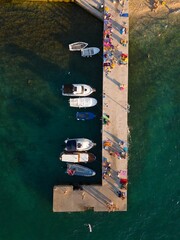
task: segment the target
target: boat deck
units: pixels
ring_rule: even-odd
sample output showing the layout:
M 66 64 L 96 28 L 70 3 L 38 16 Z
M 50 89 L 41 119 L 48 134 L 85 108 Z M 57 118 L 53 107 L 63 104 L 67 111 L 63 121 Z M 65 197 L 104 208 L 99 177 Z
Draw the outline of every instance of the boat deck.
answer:
M 94 55 L 94 53 L 93 49 L 89 48 L 81 50 L 81 56 L 84 57 L 90 57 Z
M 127 211 L 127 190 L 122 190 L 126 195 L 125 199 L 119 198 L 117 192 L 120 186 L 118 176 L 118 172 L 121 172 L 121 178 L 126 178 L 128 163 L 128 159 L 119 159 L 115 156 L 109 154 L 107 150 L 103 149 L 102 156 L 102 162 L 104 158 L 108 159 L 111 163 L 112 174 L 110 178 L 109 176 L 102 180 L 102 186 L 92 185 L 82 186 L 83 190 L 73 190 L 73 186 L 55 186 L 53 193 L 53 212 L 78 212 L 90 209 L 98 212 L 119 211 Z M 118 151 L 119 149 L 119 141 L 123 140 L 126 144 L 128 140 L 128 65 L 117 65 L 106 75 L 104 71 L 103 78 L 103 91 L 104 95 L 103 102 L 103 114 L 108 114 L 110 117 L 110 125 L 103 125 L 102 130 L 102 140 L 104 141 L 108 139 L 113 143 L 113 148 Z M 115 4 L 111 1 L 105 0 L 104 5 L 112 15 L 113 22 L 112 24 L 113 32 L 112 36 L 113 40 L 113 44 L 116 48 L 115 54 L 119 55 L 121 53 L 128 54 L 128 44 L 124 46 L 120 44 L 120 38 L 124 37 L 128 41 L 129 18 L 119 17 L 119 11 L 123 9 L 120 3 Z M 125 23 L 126 25 L 126 34 L 121 35 L 119 31 Z M 125 1 L 124 12 L 128 13 L 128 1 Z M 124 84 L 125 87 L 123 91 L 120 90 L 120 84 Z

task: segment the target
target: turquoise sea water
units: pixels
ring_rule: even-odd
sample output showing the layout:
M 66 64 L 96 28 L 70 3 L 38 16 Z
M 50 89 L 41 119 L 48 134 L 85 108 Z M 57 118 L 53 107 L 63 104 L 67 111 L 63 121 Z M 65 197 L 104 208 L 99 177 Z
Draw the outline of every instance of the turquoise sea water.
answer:
M 69 43 L 79 40 L 87 41 L 92 46 L 102 47 L 102 23 L 73 4 L 48 4 L 8 5 L 1 5 L 0 12 L 1 27 L 0 32 L 0 109 L 1 113 L 0 124 L 0 136 L 1 140 L 0 155 L 1 166 L 0 171 L 0 239 L 11 240 L 23 239 L 31 240 L 42 239 L 46 240 L 64 239 L 114 239 L 141 240 L 178 239 L 179 180 L 178 176 L 179 158 L 178 152 L 179 140 L 178 132 L 179 120 L 178 104 L 179 100 L 179 86 L 177 81 L 179 76 L 179 60 L 177 56 L 179 47 L 178 36 L 178 25 L 176 21 L 171 24 L 171 19 L 167 18 L 156 20 L 149 25 L 143 22 L 144 29 L 140 31 L 141 22 L 137 23 L 137 27 L 131 27 L 130 42 L 129 100 L 131 107 L 129 117 L 129 126 L 131 131 L 129 169 L 128 212 L 120 213 L 99 213 L 87 212 L 83 213 L 59 214 L 52 213 L 52 188 L 54 184 L 65 183 L 71 181 L 64 173 L 63 165 L 59 162 L 58 157 L 63 148 L 62 144 L 65 138 L 83 135 L 96 141 L 100 146 L 92 150 L 100 159 L 101 153 L 100 140 L 101 125 L 100 125 L 102 89 L 101 84 L 102 70 L 102 59 L 100 55 L 91 59 L 82 59 L 78 53 L 70 53 L 67 47 Z M 89 124 L 76 122 L 75 117 L 76 110 L 68 107 L 68 98 L 62 98 L 60 92 L 61 83 L 79 82 L 90 83 L 98 90 L 94 96 L 98 99 L 99 105 L 93 109 L 97 115 L 97 119 Z M 91 167 L 100 173 L 100 160 L 99 160 Z M 90 223 L 93 228 L 93 233 L 89 233 L 85 223 Z M 98 174 L 91 182 L 100 183 L 100 179 Z

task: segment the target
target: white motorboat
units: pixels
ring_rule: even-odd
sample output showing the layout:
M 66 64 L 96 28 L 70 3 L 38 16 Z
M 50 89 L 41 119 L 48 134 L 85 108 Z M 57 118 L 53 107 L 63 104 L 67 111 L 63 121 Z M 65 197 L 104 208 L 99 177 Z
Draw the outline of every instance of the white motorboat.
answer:
M 81 49 L 81 56 L 84 57 L 90 57 L 97 54 L 98 52 L 99 54 L 100 49 L 96 47 L 91 47 L 89 48 Z
M 88 44 L 89 43 L 81 42 L 77 42 L 69 44 L 69 50 L 72 51 L 79 51 L 85 48 Z
M 66 144 L 65 150 L 69 152 L 82 151 L 80 152 L 84 151 L 87 151 L 91 149 L 92 147 L 96 145 L 96 144 L 91 141 L 91 140 L 84 138 L 77 138 L 73 139 L 69 139 L 65 140 L 65 144 Z
M 88 98 L 84 97 L 86 98 L 70 98 L 69 101 L 70 106 L 73 107 L 83 108 L 92 107 L 96 105 L 97 104 L 97 100 L 95 98 L 91 98 L 87 97 Z
M 70 176 L 76 176 L 91 177 L 96 175 L 96 172 L 93 170 L 89 168 L 82 166 L 78 164 L 67 164 L 67 168 L 66 173 Z
M 64 162 L 77 163 L 81 163 L 81 162 L 85 163 L 94 161 L 96 158 L 96 156 L 95 155 L 91 153 L 81 152 L 63 152 L 60 156 L 60 158 L 59 159 Z
M 62 86 L 62 95 L 65 96 L 88 96 L 94 92 L 97 91 L 90 86 L 85 84 L 66 84 Z

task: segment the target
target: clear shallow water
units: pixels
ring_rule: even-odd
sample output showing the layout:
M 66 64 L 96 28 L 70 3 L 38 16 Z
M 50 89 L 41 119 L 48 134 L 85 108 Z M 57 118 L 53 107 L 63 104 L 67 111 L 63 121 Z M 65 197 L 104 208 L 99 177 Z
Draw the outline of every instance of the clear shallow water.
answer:
M 1 140 L 0 155 L 1 166 L 0 171 L 0 181 L 1 193 L 0 202 L 1 224 L 0 239 L 14 240 L 19 239 L 95 239 L 149 239 L 179 239 L 177 231 L 179 199 L 178 183 L 178 168 L 179 164 L 178 155 L 179 138 L 178 133 L 179 117 L 178 113 L 179 91 L 177 81 L 179 74 L 179 62 L 175 57 L 179 46 L 177 27 L 176 23 L 171 25 L 165 32 L 163 27 L 155 23 L 151 29 L 145 27 L 143 31 L 132 30 L 130 37 L 130 59 L 129 102 L 132 108 L 129 117 L 129 124 L 131 132 L 131 139 L 129 169 L 130 180 L 128 202 L 128 212 L 111 214 L 90 212 L 70 214 L 52 214 L 52 188 L 54 184 L 70 181 L 58 159 L 59 153 L 64 149 L 61 145 L 66 137 L 72 137 L 82 134 L 100 143 L 101 90 L 102 64 L 100 56 L 92 59 L 81 59 L 78 53 L 70 53 L 67 49 L 68 43 L 80 40 L 87 41 L 92 46 L 102 46 L 102 39 L 100 33 L 103 24 L 73 4 L 51 4 L 43 4 L 13 5 L 3 5 L 0 11 L 1 20 L 0 41 L 1 58 L 0 63 L 0 107 L 1 111 L 0 126 L 0 136 Z M 90 83 L 99 90 L 94 96 L 99 99 L 100 105 L 94 109 L 98 117 L 95 121 L 88 124 L 74 121 L 76 110 L 68 107 L 68 98 L 62 98 L 60 94 L 60 87 L 63 82 Z M 93 233 L 89 234 L 85 223 L 91 223 L 93 227 Z M 91 167 L 100 172 L 100 160 Z M 92 151 L 99 157 L 101 153 L 97 148 Z M 163 34 L 158 39 L 157 34 L 163 29 Z M 98 177 L 90 181 L 99 182 Z

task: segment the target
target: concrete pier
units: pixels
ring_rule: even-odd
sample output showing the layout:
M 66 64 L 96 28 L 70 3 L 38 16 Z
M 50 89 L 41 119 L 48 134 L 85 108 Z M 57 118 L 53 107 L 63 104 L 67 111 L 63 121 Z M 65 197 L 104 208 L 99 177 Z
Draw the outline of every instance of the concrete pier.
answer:
M 104 71 L 103 76 L 103 113 L 110 115 L 110 125 L 103 125 L 102 136 L 102 141 L 110 140 L 112 144 L 110 149 L 103 149 L 102 156 L 102 163 L 106 158 L 111 164 L 111 176 L 107 176 L 102 182 L 102 186 L 90 185 L 86 186 L 82 186 L 82 190 L 73 190 L 73 186 L 55 186 L 53 192 L 53 212 L 78 212 L 88 210 L 93 210 L 98 212 L 107 211 L 109 212 L 114 211 L 126 211 L 127 209 L 127 189 L 120 190 L 126 195 L 124 199 L 118 197 L 117 192 L 120 188 L 120 178 L 123 179 L 127 178 L 128 161 L 128 157 L 124 158 L 118 158 L 117 155 L 111 154 L 111 150 L 118 153 L 124 147 L 119 145 L 122 140 L 127 148 L 128 144 L 128 113 L 129 109 L 128 102 L 128 65 L 118 64 L 118 60 L 122 53 L 128 54 L 128 44 L 124 45 L 124 46 L 119 43 L 122 38 L 128 42 L 128 31 L 129 27 L 128 17 L 120 16 L 120 12 L 128 13 L 128 0 L 115 2 L 109 0 L 105 0 L 104 3 L 105 10 L 109 12 L 112 16 L 112 41 L 114 48 L 113 52 L 116 63 L 114 67 L 108 74 Z M 120 31 L 124 27 L 126 28 L 126 32 L 121 34 Z M 104 46 L 104 55 L 107 51 Z M 123 89 L 119 88 L 123 85 Z M 87 1 L 85 2 L 91 2 L 91 0 Z
M 77 4 L 93 15 L 99 19 L 103 21 L 103 12 L 104 12 L 102 7 L 101 7 L 103 2 L 105 1 L 101 0 L 96 1 L 90 0 L 86 0 L 88 1 L 80 0 L 75 0 L 76 5 Z

